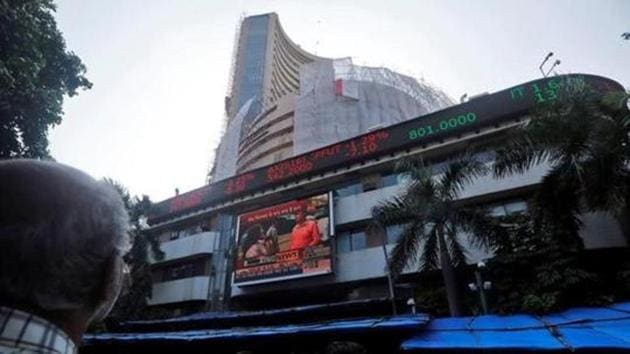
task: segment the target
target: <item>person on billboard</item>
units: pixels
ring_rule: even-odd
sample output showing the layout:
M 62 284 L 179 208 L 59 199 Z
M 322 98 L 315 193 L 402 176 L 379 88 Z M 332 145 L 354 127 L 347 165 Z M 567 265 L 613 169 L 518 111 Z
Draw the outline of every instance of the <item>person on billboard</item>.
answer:
M 316 221 L 307 219 L 303 210 L 298 210 L 295 215 L 295 225 L 292 230 L 291 237 L 291 249 L 300 249 L 314 246 L 320 243 L 321 239 L 321 233 Z
M 245 253 L 245 258 L 254 258 L 271 256 L 277 252 L 277 248 L 274 246 L 274 242 L 272 237 L 268 237 L 263 231 L 263 226 L 257 225 L 248 232 L 253 232 L 253 238 L 255 242 L 248 246 Z
M 276 254 L 279 250 L 278 235 L 277 223 L 274 219 L 270 225 L 266 232 L 266 238 L 268 243 L 269 243 L 272 254 Z

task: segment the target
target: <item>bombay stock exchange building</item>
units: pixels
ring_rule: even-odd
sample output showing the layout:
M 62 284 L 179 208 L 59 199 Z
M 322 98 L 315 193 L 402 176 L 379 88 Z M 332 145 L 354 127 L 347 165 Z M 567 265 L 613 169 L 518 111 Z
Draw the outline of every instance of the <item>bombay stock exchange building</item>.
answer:
M 444 93 L 431 86 L 387 69 L 356 66 L 348 59 L 329 59 L 307 53 L 289 39 L 281 27 L 276 13 L 243 18 L 238 33 L 226 106 L 226 129 L 217 152 L 210 184 L 159 203 L 150 219 L 150 233 L 159 239 L 166 258 L 153 264 L 153 295 L 149 304 L 172 315 L 206 310 L 239 309 L 261 309 L 384 297 L 388 295 L 382 244 L 389 251 L 400 234 L 403 225 L 387 227 L 385 238 L 366 231 L 372 207 L 404 190 L 406 182 L 393 169 L 395 161 L 403 156 L 420 155 L 439 169 L 452 154 L 472 144 L 486 145 L 499 138 L 524 118 L 526 101 L 532 99 L 531 87 L 556 85 L 550 81 L 525 84 L 456 106 Z M 543 165 L 524 174 L 497 182 L 483 177 L 464 191 L 462 196 L 467 202 L 489 205 L 495 214 L 522 212 L 526 207 L 526 200 L 547 170 Z M 625 246 L 622 230 L 616 221 L 605 215 L 584 215 L 584 241 L 587 248 Z M 456 124 L 437 133 L 431 138 L 409 134 L 417 124 L 449 125 L 452 119 Z M 304 235 L 310 245 L 305 251 L 294 247 L 292 239 L 296 234 Z M 472 249 L 468 261 L 474 262 L 490 255 Z M 494 156 L 491 150 L 479 153 L 479 158 L 490 162 Z M 608 79 L 588 77 L 606 87 L 612 85 Z M 522 93 L 521 102 L 514 101 L 511 92 Z
M 452 101 L 442 92 L 408 77 L 384 68 L 372 68 L 353 65 L 349 58 L 337 59 L 323 58 L 304 51 L 285 34 L 275 13 L 246 17 L 241 24 L 233 60 L 232 74 L 226 100 L 227 127 L 218 149 L 211 179 L 216 181 L 288 158 L 292 156 L 364 133 L 372 128 L 383 127 L 451 105 Z

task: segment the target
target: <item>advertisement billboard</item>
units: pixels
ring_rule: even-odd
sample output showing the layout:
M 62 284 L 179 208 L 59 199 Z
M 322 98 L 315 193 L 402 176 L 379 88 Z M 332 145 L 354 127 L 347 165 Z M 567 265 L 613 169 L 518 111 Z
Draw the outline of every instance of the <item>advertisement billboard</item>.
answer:
M 236 256 L 233 277 L 233 285 L 249 285 L 332 273 L 332 255 L 331 238 L 334 234 L 332 207 L 330 193 L 290 201 L 239 215 L 237 229 Z

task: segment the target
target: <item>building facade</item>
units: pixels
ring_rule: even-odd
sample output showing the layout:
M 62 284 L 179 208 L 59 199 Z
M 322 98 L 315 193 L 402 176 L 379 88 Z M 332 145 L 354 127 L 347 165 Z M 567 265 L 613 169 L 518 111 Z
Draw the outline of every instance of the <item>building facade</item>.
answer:
M 451 105 L 452 101 L 443 93 L 427 84 L 384 68 L 370 68 L 353 65 L 349 58 L 336 59 L 324 58 L 308 53 L 291 41 L 282 28 L 275 13 L 246 17 L 242 22 L 235 49 L 231 80 L 226 101 L 226 128 L 217 151 L 211 176 L 214 182 L 294 156 L 298 154 L 364 133 L 371 128 L 383 127 Z
M 242 25 L 237 48 L 249 48 L 237 55 L 234 79 L 227 104 L 228 125 L 218 153 L 213 183 L 156 204 L 149 221 L 151 234 L 159 238 L 166 255 L 165 259 L 154 264 L 153 307 L 169 310 L 174 315 L 206 310 L 243 309 L 263 309 L 351 300 L 388 297 L 385 256 L 400 236 L 402 225 L 389 226 L 382 234 L 367 229 L 374 206 L 403 192 L 406 186 L 405 176 L 394 172 L 394 163 L 403 157 L 420 155 L 430 163 L 437 175 L 453 155 L 472 146 L 479 152 L 477 158 L 491 164 L 495 155 L 489 146 L 527 118 L 527 111 L 540 100 L 553 99 L 554 95 L 539 95 L 540 86 L 549 92 L 557 89 L 559 77 L 537 80 L 455 105 L 443 94 L 427 85 L 385 69 L 353 66 L 351 61 L 320 58 L 304 52 L 287 39 L 274 14 L 246 18 Z M 462 202 L 490 206 L 496 215 L 524 212 L 527 200 L 548 169 L 542 165 L 523 174 L 500 180 L 484 177 L 475 181 L 461 195 Z M 614 218 L 602 214 L 584 214 L 583 238 L 586 248 L 622 247 L 626 245 L 622 229 Z M 602 91 L 619 88 L 615 81 L 590 75 L 571 75 L 568 79 L 584 81 Z M 294 55 L 295 70 L 289 73 L 273 62 L 275 52 L 282 64 L 288 64 L 287 55 Z M 263 65 L 251 58 L 248 49 L 258 53 L 269 70 L 262 70 L 259 79 L 249 77 Z M 468 262 L 473 263 L 493 255 L 471 247 Z M 295 79 L 281 89 L 273 70 L 279 70 Z M 269 41 L 282 44 L 283 49 L 273 49 Z M 414 273 L 413 266 L 405 273 Z

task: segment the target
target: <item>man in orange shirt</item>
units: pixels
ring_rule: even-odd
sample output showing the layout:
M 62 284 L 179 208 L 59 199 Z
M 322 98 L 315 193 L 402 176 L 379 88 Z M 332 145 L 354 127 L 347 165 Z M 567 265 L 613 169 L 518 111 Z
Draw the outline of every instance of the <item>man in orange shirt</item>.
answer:
M 307 220 L 305 217 L 304 211 L 300 210 L 295 215 L 295 219 L 296 223 L 292 230 L 291 239 L 291 249 L 302 249 L 302 248 L 314 246 L 320 243 L 321 239 L 321 235 L 317 223 L 312 220 Z

